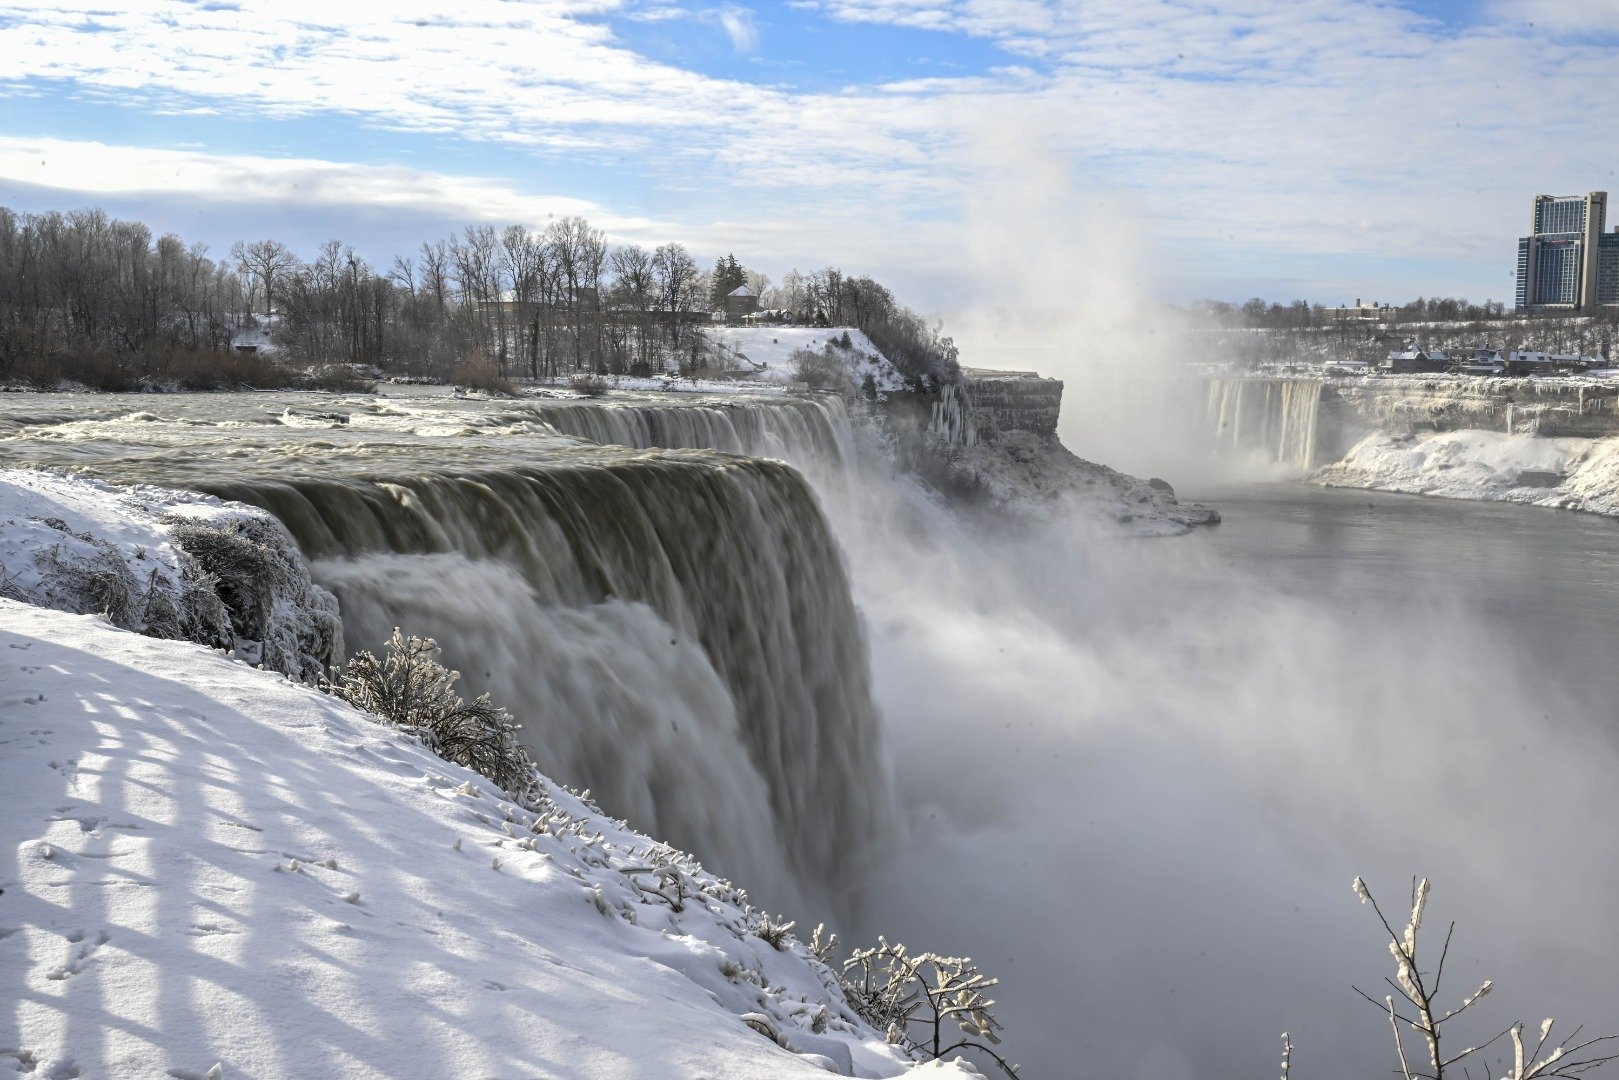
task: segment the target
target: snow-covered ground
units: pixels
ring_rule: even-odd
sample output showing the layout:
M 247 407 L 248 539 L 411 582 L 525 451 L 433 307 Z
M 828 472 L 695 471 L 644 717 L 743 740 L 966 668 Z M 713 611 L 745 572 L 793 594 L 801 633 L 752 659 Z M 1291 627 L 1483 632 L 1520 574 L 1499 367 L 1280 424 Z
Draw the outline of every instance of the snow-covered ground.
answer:
M 1325 486 L 1356 487 L 1455 498 L 1506 501 L 1619 516 L 1619 439 L 1545 438 L 1468 429 L 1424 435 L 1371 434 L 1355 446 L 1342 460 L 1317 471 L 1309 479 Z
M 168 1077 L 729 1076 L 898 1075 L 911 1064 L 849 1010 L 831 972 L 790 934 L 777 949 L 760 936 L 768 927 L 740 890 L 542 778 L 543 803 L 520 808 L 484 780 L 334 698 L 206 646 L 119 630 L 105 619 L 0 598 L 0 830 L 13 857 L 0 872 L 0 996 L 12 1004 L 0 1022 L 0 1065 L 45 1077 Z M 252 514 L 246 508 L 42 475 L 9 476 L 0 490 L 0 530 L 10 562 L 25 569 L 57 529 L 39 515 L 47 510 L 84 535 L 76 542 L 179 573 L 162 514 Z M 50 583 L 13 570 L 18 596 Z M 930 1067 L 940 1075 L 976 1076 L 965 1063 Z
M 554 810 L 539 815 L 517 808 L 484 781 L 325 695 L 203 648 L 119 631 L 100 620 L 0 600 L 0 787 L 6 792 L 5 843 L 15 854 L 0 884 L 0 995 L 14 1003 L 0 1032 L 0 1058 L 39 1076 L 204 1076 L 217 1063 L 226 1077 L 695 1076 L 895 1075 L 906 1067 L 879 1036 L 850 1016 L 825 971 L 795 940 L 779 951 L 759 937 L 737 891 L 553 787 Z M 683 911 L 657 895 L 673 896 L 683 881 Z
M 730 355 L 740 370 L 753 372 L 751 381 L 782 384 L 792 382 L 793 354 L 802 350 L 823 354 L 831 344 L 832 355 L 849 370 L 854 387 L 861 386 L 866 375 L 871 374 L 878 393 L 886 393 L 903 389 L 903 378 L 893 365 L 860 330 L 851 328 L 782 327 L 717 327 L 706 331 L 710 341 Z M 846 334 L 851 346 L 846 349 L 841 346 Z

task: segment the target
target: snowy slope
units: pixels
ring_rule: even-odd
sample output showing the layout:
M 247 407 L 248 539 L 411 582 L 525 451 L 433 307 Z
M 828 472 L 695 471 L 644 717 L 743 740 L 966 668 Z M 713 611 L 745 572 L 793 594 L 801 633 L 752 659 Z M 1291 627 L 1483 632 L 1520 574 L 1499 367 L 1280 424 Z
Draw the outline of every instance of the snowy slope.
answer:
M 871 374 L 878 392 L 892 392 L 903 388 L 903 379 L 898 371 L 861 331 L 851 328 L 782 327 L 717 327 L 705 331 L 711 342 L 735 357 L 737 367 L 744 371 L 755 368 L 754 380 L 770 383 L 791 382 L 792 354 L 800 350 L 823 352 L 830 343 L 840 343 L 846 332 L 851 347 L 845 351 L 840 344 L 833 344 L 833 354 L 847 366 L 856 387 L 860 386 L 866 374 Z
M 780 952 L 754 933 L 759 917 L 733 888 L 559 790 L 548 813 L 522 811 L 481 779 L 321 693 L 200 646 L 120 632 L 102 620 L 0 600 L 0 779 L 8 860 L 0 875 L 0 995 L 14 1004 L 0 1022 L 0 1062 L 43 1077 L 200 1077 L 219 1064 L 223 1077 L 715 1076 L 895 1075 L 907 1067 L 878 1034 L 850 1018 L 826 971 L 791 937 Z M 676 876 L 685 880 L 683 912 L 653 893 L 674 894 Z
M 1470 429 L 1417 436 L 1395 436 L 1377 432 L 1361 441 L 1342 460 L 1317 471 L 1309 479 L 1325 486 L 1355 487 L 1456 498 L 1515 502 L 1619 516 L 1619 438 L 1598 439 L 1533 437 Z

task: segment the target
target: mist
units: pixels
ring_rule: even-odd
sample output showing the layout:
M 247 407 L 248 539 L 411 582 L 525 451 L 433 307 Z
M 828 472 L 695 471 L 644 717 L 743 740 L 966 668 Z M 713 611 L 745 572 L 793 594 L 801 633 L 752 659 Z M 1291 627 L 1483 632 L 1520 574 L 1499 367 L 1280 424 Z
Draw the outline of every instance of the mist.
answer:
M 1453 1006 L 1488 976 L 1498 988 L 1454 1033 L 1458 1048 L 1546 1015 L 1602 1033 L 1619 1026 L 1619 960 L 1605 908 L 1619 877 L 1619 847 L 1605 823 L 1619 813 L 1608 712 L 1546 659 L 1560 647 L 1557 625 L 1534 645 L 1513 640 L 1545 628 L 1489 611 L 1490 581 L 1464 565 L 1360 566 L 1291 571 L 1258 558 L 1237 558 L 1216 534 L 1147 542 L 1102 532 L 1084 516 L 961 526 L 901 482 L 869 476 L 862 496 L 832 511 L 850 556 L 909 833 L 872 882 L 863 932 L 977 960 L 996 977 L 1008 1054 L 1032 1076 L 1196 1077 L 1274 1074 L 1283 1030 L 1293 1034 L 1295 1076 L 1361 1077 L 1394 1064 L 1387 1018 L 1350 990 L 1353 983 L 1380 999 L 1392 968 L 1380 924 L 1349 887 L 1362 874 L 1392 919 L 1403 923 L 1414 877 L 1434 879 L 1426 946 L 1436 951 L 1449 919 L 1458 923 L 1442 997 Z M 985 306 L 948 320 L 967 366 L 1034 368 L 1066 380 L 1061 437 L 1080 455 L 1200 491 L 1255 477 L 1253 462 L 1217 456 L 1184 403 L 1203 401 L 1188 361 L 1194 338 L 1160 314 L 1143 269 L 1154 244 L 1108 199 L 1089 196 L 1026 142 L 1000 139 L 989 179 L 1017 177 L 1016 197 L 985 198 L 963 245 L 982 259 Z M 1124 251 L 1118 267 L 1089 254 Z

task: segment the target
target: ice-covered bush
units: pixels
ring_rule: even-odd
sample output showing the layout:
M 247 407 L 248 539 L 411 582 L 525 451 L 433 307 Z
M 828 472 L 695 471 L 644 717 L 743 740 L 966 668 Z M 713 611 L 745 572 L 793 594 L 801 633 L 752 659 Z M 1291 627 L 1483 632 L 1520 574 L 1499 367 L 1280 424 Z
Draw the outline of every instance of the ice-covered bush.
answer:
M 1000 1041 L 996 1033 L 1002 1026 L 989 1011 L 995 1002 L 984 995 L 999 982 L 982 974 L 968 957 L 948 957 L 933 953 L 912 953 L 902 944 L 891 944 L 880 937 L 876 947 L 855 951 L 843 967 L 842 988 L 849 1003 L 861 1017 L 910 1054 L 936 1059 L 961 1050 L 971 1050 L 992 1060 L 1006 1075 L 1015 1077 L 1018 1070 L 991 1047 Z
M 200 521 L 176 517 L 169 534 L 172 542 L 206 574 L 218 599 L 227 611 L 237 651 L 249 660 L 310 683 L 319 679 L 324 665 L 336 655 L 340 623 L 334 598 L 314 585 L 293 541 L 280 524 L 267 516 L 246 516 Z
M 789 373 L 794 382 L 810 389 L 831 390 L 848 397 L 853 395 L 854 386 L 848 366 L 834 350 L 834 345 L 829 342 L 824 351 L 819 352 L 808 349 L 796 349 L 789 358 Z
M 415 734 L 437 755 L 482 774 L 525 804 L 539 795 L 536 767 L 517 737 L 518 726 L 506 710 L 494 704 L 487 692 L 468 703 L 453 690 L 460 674 L 437 662 L 438 646 L 432 639 L 404 635 L 396 628 L 381 659 L 366 651 L 358 652 L 329 686 L 333 693 L 385 722 Z

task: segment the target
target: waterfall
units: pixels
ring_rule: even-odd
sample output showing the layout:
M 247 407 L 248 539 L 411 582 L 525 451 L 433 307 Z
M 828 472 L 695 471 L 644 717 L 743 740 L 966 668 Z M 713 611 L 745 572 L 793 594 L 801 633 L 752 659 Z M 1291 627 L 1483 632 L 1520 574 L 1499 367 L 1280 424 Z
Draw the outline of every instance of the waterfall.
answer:
M 1262 451 L 1268 460 L 1307 472 L 1315 466 L 1322 383 L 1316 380 L 1245 378 L 1216 378 L 1210 381 L 1206 416 L 1220 445 L 1234 449 Z
M 394 625 L 437 639 L 472 690 L 492 689 L 517 716 L 536 759 L 553 775 L 592 789 L 604 807 L 777 895 L 800 894 L 804 883 L 834 883 L 892 812 L 865 645 L 839 550 L 806 480 L 780 462 L 674 451 L 449 475 L 415 475 L 385 480 L 307 479 L 209 484 L 211 493 L 268 509 L 287 525 L 322 583 L 338 594 L 350 647 L 377 647 Z
M 779 458 L 804 469 L 842 471 L 853 458 L 848 416 L 841 399 L 830 396 L 802 397 L 774 396 L 746 400 L 684 404 L 622 404 L 615 402 L 546 403 L 533 406 L 538 418 L 559 433 L 600 443 L 638 448 L 709 449 L 737 454 Z
M 28 402 L 31 422 L 0 440 L 0 461 L 66 468 L 118 482 L 188 487 L 265 508 L 286 525 L 317 580 L 338 595 L 349 649 L 379 649 L 394 627 L 437 640 L 469 692 L 488 690 L 518 717 L 536 761 L 555 779 L 592 790 L 603 809 L 688 850 L 757 890 L 762 901 L 849 912 L 860 859 L 895 817 L 864 638 L 841 552 L 803 469 L 830 491 L 843 483 L 853 458 L 850 418 L 837 398 L 760 395 L 724 401 L 651 394 L 597 401 L 482 401 L 403 392 L 374 398 L 237 395 L 167 395 L 161 413 L 132 414 L 121 398 Z

